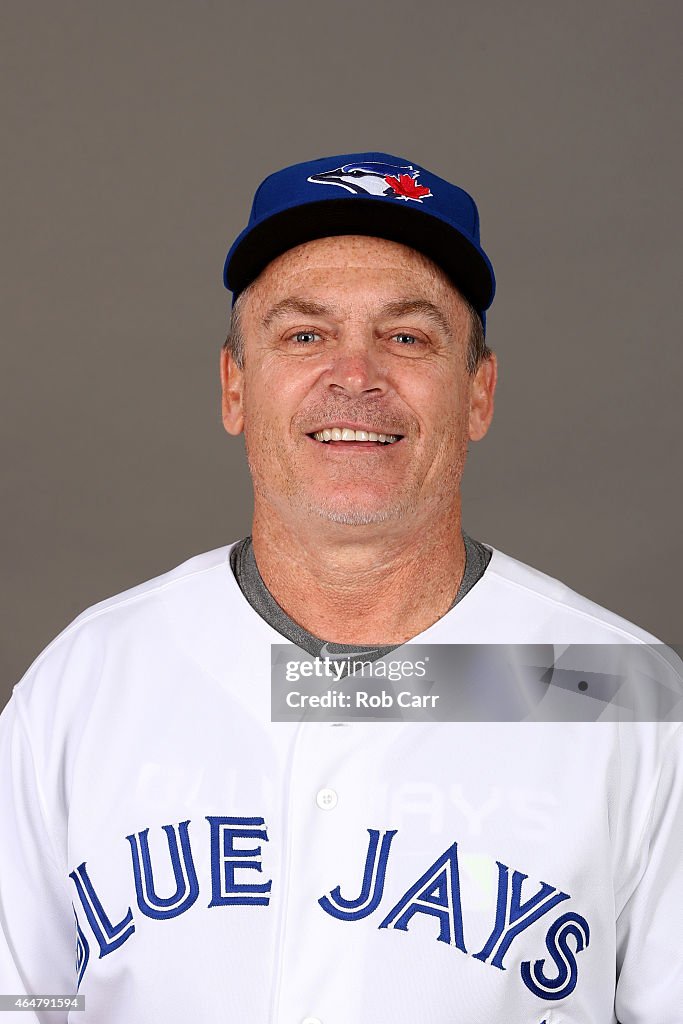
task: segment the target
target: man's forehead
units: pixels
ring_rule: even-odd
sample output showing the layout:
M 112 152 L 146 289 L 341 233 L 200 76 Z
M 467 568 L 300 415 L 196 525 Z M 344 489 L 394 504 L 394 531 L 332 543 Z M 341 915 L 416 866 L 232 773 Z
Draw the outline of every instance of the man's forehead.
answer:
M 249 305 L 262 314 L 292 298 L 328 306 L 347 306 L 350 300 L 363 300 L 372 305 L 386 305 L 390 303 L 430 301 L 443 307 L 462 305 L 462 299 L 456 287 L 439 267 L 423 254 L 403 244 L 369 236 L 334 236 L 308 242 L 286 252 L 270 263 L 248 289 L 251 299 Z
M 270 263 L 259 277 L 270 276 L 277 271 L 294 272 L 301 269 L 314 267 L 336 269 L 363 267 L 370 261 L 388 266 L 421 268 L 424 273 L 447 279 L 440 267 L 421 252 L 403 243 L 368 235 L 337 235 L 311 240 L 286 251 Z

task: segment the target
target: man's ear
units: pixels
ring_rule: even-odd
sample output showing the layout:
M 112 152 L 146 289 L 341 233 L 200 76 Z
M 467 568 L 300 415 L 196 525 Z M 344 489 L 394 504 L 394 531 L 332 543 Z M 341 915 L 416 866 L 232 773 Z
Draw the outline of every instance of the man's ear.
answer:
M 497 359 L 494 353 L 482 361 L 473 378 L 470 389 L 469 438 L 473 441 L 482 439 L 488 431 L 494 412 L 494 397 L 497 380 Z
M 227 432 L 233 435 L 239 435 L 244 429 L 243 403 L 243 396 L 244 376 L 243 372 L 237 365 L 232 354 L 228 348 L 223 347 L 220 356 L 220 370 L 222 394 L 222 421 Z

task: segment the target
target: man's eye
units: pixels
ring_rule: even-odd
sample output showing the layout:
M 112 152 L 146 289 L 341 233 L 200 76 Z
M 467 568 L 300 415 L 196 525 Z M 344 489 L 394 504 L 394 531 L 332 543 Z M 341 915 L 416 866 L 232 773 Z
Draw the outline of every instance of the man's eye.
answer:
M 320 337 L 320 335 L 313 331 L 300 331 L 291 336 L 296 343 L 305 345 L 310 344 Z
M 416 336 L 406 332 L 399 332 L 393 336 L 400 344 L 407 345 L 411 345 L 415 344 L 418 340 Z

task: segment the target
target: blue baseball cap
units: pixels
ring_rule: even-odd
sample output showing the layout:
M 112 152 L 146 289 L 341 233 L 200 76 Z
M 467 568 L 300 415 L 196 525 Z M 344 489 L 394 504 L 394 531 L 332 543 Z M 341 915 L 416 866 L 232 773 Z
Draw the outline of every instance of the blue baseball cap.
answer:
M 420 251 L 443 269 L 484 320 L 493 299 L 496 286 L 492 264 L 480 244 L 479 215 L 474 199 L 465 191 L 412 162 L 385 153 L 369 152 L 326 157 L 293 165 L 272 174 L 261 183 L 255 195 L 247 227 L 240 233 L 228 252 L 224 270 L 224 283 L 235 299 L 272 260 L 293 247 L 318 238 L 340 235 L 361 234 L 395 241 Z

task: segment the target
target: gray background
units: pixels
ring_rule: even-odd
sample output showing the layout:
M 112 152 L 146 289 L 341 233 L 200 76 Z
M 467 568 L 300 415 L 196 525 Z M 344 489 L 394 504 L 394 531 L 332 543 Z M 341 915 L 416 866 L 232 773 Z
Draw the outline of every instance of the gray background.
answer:
M 225 250 L 246 220 L 254 186 L 276 167 L 322 155 L 375 147 L 417 161 L 473 191 L 482 211 L 482 236 L 500 283 L 487 334 L 501 361 L 496 419 L 487 440 L 473 447 L 464 491 L 464 524 L 470 533 L 543 570 L 669 641 L 680 641 L 681 491 L 680 326 L 680 6 L 672 3 L 413 2 L 276 3 L 6 1 L 2 4 L 3 222 L 0 411 L 2 422 L 2 631 L 0 705 L 38 652 L 84 607 L 248 532 L 251 502 L 242 444 L 226 436 L 220 422 L 218 360 L 230 304 L 220 280 Z

